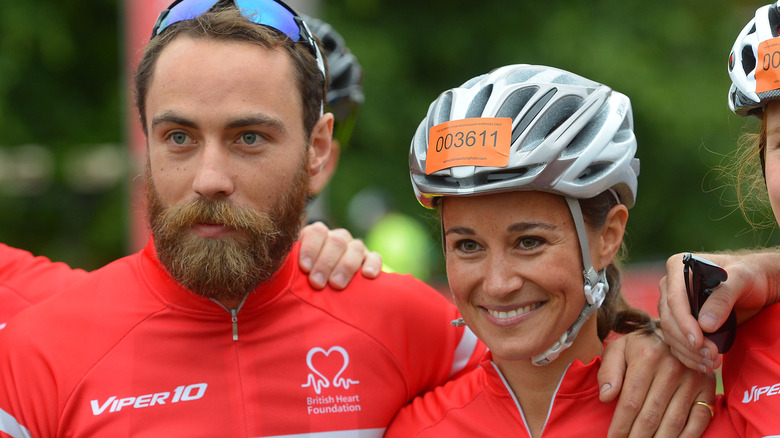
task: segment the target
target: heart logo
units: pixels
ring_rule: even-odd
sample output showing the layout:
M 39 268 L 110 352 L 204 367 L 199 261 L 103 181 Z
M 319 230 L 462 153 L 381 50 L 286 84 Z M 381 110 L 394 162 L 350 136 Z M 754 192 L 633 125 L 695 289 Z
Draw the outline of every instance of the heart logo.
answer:
M 320 394 L 323 388 L 334 387 L 342 387 L 346 390 L 352 384 L 358 384 L 359 381 L 348 379 L 341 377 L 349 364 L 349 356 L 346 350 L 339 346 L 334 346 L 327 350 L 320 347 L 316 347 L 309 350 L 306 359 L 307 365 L 311 372 L 308 376 L 307 381 L 302 387 L 313 387 L 317 395 Z M 328 378 L 332 375 L 332 379 Z

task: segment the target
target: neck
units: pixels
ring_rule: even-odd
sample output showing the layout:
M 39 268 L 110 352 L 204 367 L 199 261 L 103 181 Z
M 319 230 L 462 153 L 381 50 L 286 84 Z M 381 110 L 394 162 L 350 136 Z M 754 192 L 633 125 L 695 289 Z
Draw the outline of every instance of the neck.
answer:
M 493 356 L 493 362 L 497 365 L 519 403 L 532 437 L 537 437 L 541 436 L 555 393 L 567 368 L 573 361 L 578 360 L 585 364 L 589 363 L 603 353 L 603 344 L 598 338 L 596 330 L 596 316 L 587 321 L 577 337 L 571 347 L 563 351 L 559 357 L 546 366 L 538 366 L 533 364 L 530 358 L 519 360 L 508 360 Z

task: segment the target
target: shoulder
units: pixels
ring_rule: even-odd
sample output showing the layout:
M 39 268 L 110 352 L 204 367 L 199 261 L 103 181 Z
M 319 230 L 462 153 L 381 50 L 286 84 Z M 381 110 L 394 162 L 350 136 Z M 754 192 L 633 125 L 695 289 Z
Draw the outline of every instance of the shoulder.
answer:
M 77 345 L 85 339 L 93 340 L 110 338 L 112 334 L 124 331 L 135 324 L 152 310 L 153 306 L 136 306 L 141 295 L 140 278 L 134 271 L 131 256 L 116 261 L 100 269 L 84 275 L 61 292 L 40 303 L 30 306 L 12 319 L 0 333 L 0 350 L 18 347 L 20 355 L 29 349 L 54 352 L 67 350 Z
M 423 282 L 411 276 L 391 273 L 382 273 L 375 279 L 368 279 L 359 274 L 355 275 L 347 287 L 340 291 L 327 287 L 321 291 L 313 290 L 309 285 L 305 275 L 298 275 L 293 283 L 292 292 L 300 298 L 314 305 L 326 308 L 339 308 L 348 311 L 356 306 L 365 306 L 375 312 L 379 312 L 381 308 L 387 311 L 401 311 L 404 315 L 421 314 L 428 312 L 445 313 L 450 316 L 456 308 L 441 293 Z
M 419 437 L 457 435 L 463 435 L 471 427 L 477 427 L 485 423 L 485 419 L 493 417 L 491 405 L 497 400 L 496 394 L 491 393 L 483 368 L 478 367 L 465 374 L 414 399 L 411 403 L 400 410 L 387 430 L 386 437 Z

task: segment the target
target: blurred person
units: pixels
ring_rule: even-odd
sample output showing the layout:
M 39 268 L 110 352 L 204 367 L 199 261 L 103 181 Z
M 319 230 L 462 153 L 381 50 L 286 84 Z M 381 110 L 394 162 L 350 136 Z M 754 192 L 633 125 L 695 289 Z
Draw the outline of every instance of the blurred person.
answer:
M 715 288 L 698 311 L 698 320 L 692 316 L 683 269 L 683 252 L 670 257 L 667 262 L 667 273 L 660 283 L 661 295 L 659 311 L 667 341 L 676 356 L 690 368 L 708 371 L 722 366 L 725 413 L 714 423 L 728 423 L 736 429 L 737 436 L 746 437 L 780 436 L 780 424 L 776 414 L 780 409 L 780 397 L 776 397 L 780 383 L 780 341 L 776 335 L 780 311 L 780 252 L 775 249 L 749 250 L 720 253 L 700 253 L 694 254 L 715 263 L 726 271 L 728 279 Z M 747 219 L 747 205 L 757 205 L 767 198 L 777 222 L 780 218 L 780 122 L 780 2 L 759 7 L 737 37 L 728 60 L 728 72 L 732 81 L 728 95 L 729 108 L 739 116 L 754 116 L 761 120 L 757 132 L 748 132 L 740 139 L 740 147 L 733 164 L 740 204 Z M 726 324 L 732 309 L 737 326 L 733 344 L 727 352 L 719 351 L 717 345 L 704 335 L 714 332 Z M 718 436 L 718 425 L 713 425 L 712 436 Z
M 146 179 L 151 240 L 145 249 L 94 271 L 68 289 L 26 310 L 0 333 L 0 436 L 270 436 L 335 432 L 348 436 L 380 436 L 398 408 L 417 394 L 474 365 L 484 350 L 467 330 L 447 326 L 458 312 L 436 292 L 412 277 L 384 274 L 371 281 L 358 276 L 340 294 L 315 292 L 299 269 L 296 240 L 311 180 L 329 157 L 333 115 L 324 112 L 325 62 L 305 23 L 289 7 L 278 1 L 199 2 L 175 1 L 159 18 L 135 76 L 136 104 L 147 143 Z
M 567 437 L 607 436 L 616 402 L 602 403 L 599 398 L 598 372 L 607 336 L 613 331 L 654 333 L 655 324 L 646 312 L 629 308 L 621 293 L 617 255 L 622 245 L 629 208 L 635 204 L 639 168 L 630 102 L 624 94 L 569 72 L 545 66 L 508 65 L 469 80 L 460 87 L 445 91 L 432 103 L 413 137 L 409 154 L 411 180 L 417 200 L 425 207 L 439 210 L 449 285 L 464 322 L 490 349 L 479 368 L 417 399 L 398 413 L 385 436 L 390 437 L 492 436 Z M 706 422 L 711 412 L 694 404 L 701 397 L 710 404 L 712 394 L 680 391 L 671 399 L 669 410 L 690 410 Z M 700 436 L 704 425 L 693 422 L 687 424 L 661 423 L 659 436 Z

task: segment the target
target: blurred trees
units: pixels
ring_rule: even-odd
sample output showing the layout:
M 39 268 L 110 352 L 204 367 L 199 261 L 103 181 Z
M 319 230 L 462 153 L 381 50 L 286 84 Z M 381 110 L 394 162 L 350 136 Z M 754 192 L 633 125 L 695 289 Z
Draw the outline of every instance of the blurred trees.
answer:
M 567 69 L 615 88 L 631 97 L 642 168 L 638 201 L 629 221 L 630 262 L 656 260 L 678 250 L 741 248 L 769 242 L 769 233 L 753 233 L 733 205 L 733 192 L 711 171 L 732 149 L 746 121 L 729 113 L 725 100 L 729 82 L 725 63 L 734 38 L 762 2 L 740 0 L 631 2 L 599 0 L 561 2 L 432 0 L 419 3 L 381 0 L 321 0 L 319 14 L 343 35 L 365 70 L 366 101 L 350 146 L 343 154 L 339 170 L 326 195 L 337 224 L 350 227 L 345 206 L 362 188 L 378 184 L 388 189 L 396 209 L 416 217 L 432 215 L 417 205 L 409 183 L 407 155 L 410 139 L 429 104 L 441 92 L 498 66 L 513 63 L 545 64 Z M 127 252 L 127 192 L 123 184 L 107 184 L 86 191 L 67 183 L 67 159 L 75 151 L 88 151 L 99 144 L 122 144 L 125 105 L 122 72 L 120 4 L 110 0 L 0 2 L 0 241 L 90 269 Z M 41 145 L 52 154 L 49 176 L 28 190 L 18 190 L 19 168 L 11 158 L 24 155 L 25 145 Z M 432 237 L 438 238 L 436 219 L 427 221 Z

